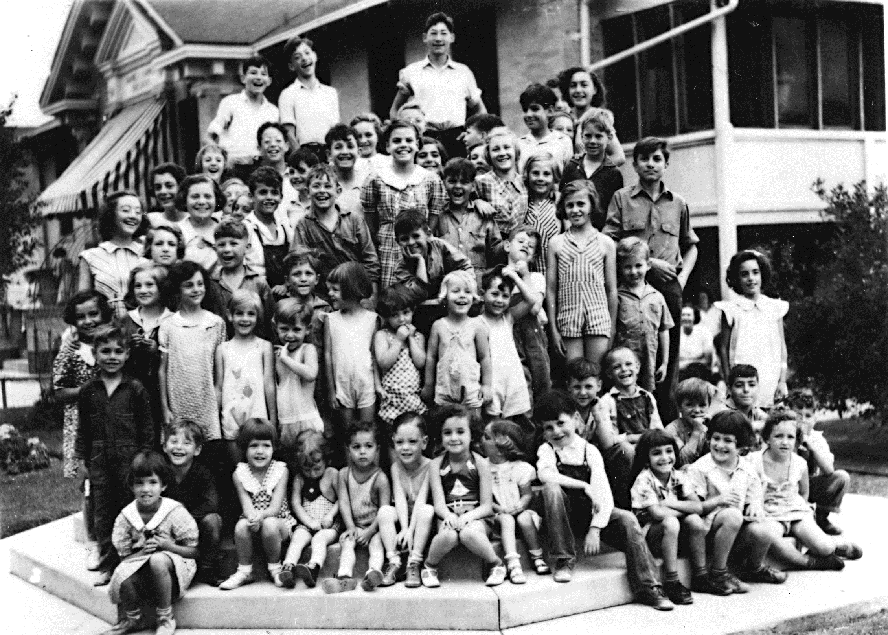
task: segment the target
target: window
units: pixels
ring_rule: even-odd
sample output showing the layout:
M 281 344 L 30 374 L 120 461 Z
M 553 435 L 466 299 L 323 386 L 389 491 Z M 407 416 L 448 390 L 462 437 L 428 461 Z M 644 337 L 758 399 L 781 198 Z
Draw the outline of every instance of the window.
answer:
M 621 139 L 628 141 L 649 135 L 666 136 L 711 128 L 713 119 L 711 63 L 711 37 L 709 28 L 700 27 L 605 69 L 605 82 L 608 92 L 607 106 L 614 112 L 616 129 Z M 612 55 L 658 35 L 708 12 L 708 4 L 690 3 L 681 7 L 671 4 L 608 20 L 603 23 L 605 56 Z
M 59 230 L 61 236 L 68 236 L 72 234 L 74 230 L 74 219 L 73 215 L 67 214 L 69 215 L 63 215 L 59 217 Z
M 857 38 L 853 36 L 847 23 L 836 20 L 823 20 L 818 22 L 818 37 L 820 52 L 820 72 L 822 79 L 822 123 L 824 127 L 858 128 L 858 73 L 858 45 Z
M 812 82 L 809 76 L 813 67 L 809 47 L 806 20 L 799 18 L 785 18 L 779 17 L 773 19 L 773 33 L 775 65 L 777 122 L 779 127 L 794 126 L 813 127 L 812 106 L 809 102 L 812 94 Z

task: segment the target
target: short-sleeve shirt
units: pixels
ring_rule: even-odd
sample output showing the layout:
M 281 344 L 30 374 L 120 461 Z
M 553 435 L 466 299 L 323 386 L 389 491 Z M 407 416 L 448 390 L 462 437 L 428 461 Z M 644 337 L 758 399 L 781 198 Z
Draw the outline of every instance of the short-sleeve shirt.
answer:
M 427 121 L 432 124 L 448 123 L 455 127 L 464 126 L 466 118 L 466 105 L 472 103 L 477 103 L 481 97 L 481 91 L 478 87 L 473 73 L 466 65 L 455 62 L 450 58 L 441 68 L 436 68 L 427 57 L 400 69 L 398 87 L 409 85 L 412 90 L 414 99 L 424 111 Z
M 656 362 L 659 343 L 659 332 L 670 330 L 674 325 L 663 295 L 649 284 L 645 284 L 640 293 L 621 285 L 618 288 L 618 303 L 616 341 L 619 345 L 625 346 L 636 352 L 641 361 L 641 370 L 638 378 L 639 384 L 649 390 L 653 390 L 655 385 Z M 664 360 L 668 356 L 668 351 L 664 351 L 660 354 Z
M 693 245 L 698 243 L 699 239 L 690 224 L 690 212 L 685 200 L 679 195 L 669 190 L 661 183 L 661 192 L 653 200 L 642 188 L 639 184 L 619 189 L 614 195 L 608 209 L 604 233 L 617 241 L 626 237 L 635 236 L 648 243 L 651 257 L 663 260 L 681 270 L 683 262 L 682 254 Z
M 314 88 L 310 88 L 297 79 L 291 85 L 281 92 L 278 102 L 281 124 L 290 124 L 295 126 L 297 139 L 300 144 L 311 143 L 323 144 L 326 133 L 334 125 L 340 122 L 340 114 L 338 93 L 336 89 L 318 82 Z
M 638 475 L 630 490 L 632 511 L 639 517 L 640 524 L 647 524 L 651 520 L 648 513 L 649 508 L 667 502 L 677 502 L 686 499 L 686 492 L 694 493 L 693 486 L 689 483 L 688 478 L 685 474 L 673 469 L 665 485 L 649 468 L 645 468 Z
M 93 288 L 107 298 L 110 303 L 122 305 L 128 286 L 130 275 L 133 268 L 148 261 L 142 256 L 142 244 L 134 241 L 127 246 L 117 245 L 110 241 L 104 241 L 94 248 L 85 250 L 79 255 L 88 265 L 93 278 Z
M 741 504 L 737 508 L 741 511 L 749 504 L 762 504 L 763 496 L 761 481 L 755 469 L 747 459 L 739 456 L 737 466 L 731 471 L 716 464 L 711 455 L 707 453 L 687 468 L 687 474 L 697 496 L 703 501 L 726 493 L 737 492 L 740 496 Z M 713 515 L 718 510 L 713 510 L 709 516 Z
M 511 232 L 524 218 L 527 211 L 528 201 L 527 191 L 521 178 L 518 174 L 509 179 L 502 179 L 491 171 L 476 177 L 475 186 L 479 198 L 490 203 L 495 211 L 495 219 L 500 230 L 501 236 L 508 236 Z
M 229 159 L 254 157 L 258 155 L 257 132 L 262 123 L 277 122 L 279 118 L 279 109 L 262 95 L 258 103 L 254 102 L 247 95 L 245 90 L 225 97 L 220 101 L 216 116 L 208 125 L 208 132 L 218 135 L 220 144 L 228 153 Z
M 541 139 L 536 138 L 531 134 L 527 134 L 519 138 L 518 143 L 520 150 L 519 171 L 523 172 L 525 165 L 530 157 L 547 153 L 551 154 L 562 172 L 573 156 L 573 144 L 570 138 L 562 132 L 552 130 Z
M 527 486 L 536 478 L 536 471 L 530 464 L 523 461 L 511 461 L 498 464 L 489 463 L 492 480 L 492 491 L 494 500 L 501 506 L 508 509 L 514 508 L 519 502 L 521 497 L 520 488 Z

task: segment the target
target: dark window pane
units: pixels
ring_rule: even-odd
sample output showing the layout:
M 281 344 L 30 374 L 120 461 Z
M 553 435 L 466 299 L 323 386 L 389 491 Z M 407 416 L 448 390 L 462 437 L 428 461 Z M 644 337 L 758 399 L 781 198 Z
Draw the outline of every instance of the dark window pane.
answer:
M 881 7 L 867 8 L 862 21 L 863 65 L 864 126 L 866 130 L 875 131 L 886 131 L 885 108 L 885 96 L 886 92 L 885 81 L 884 22 L 884 12 Z
M 69 214 L 67 215 L 60 216 L 60 234 L 63 236 L 67 236 L 73 233 L 73 224 L 74 216 Z
M 642 136 L 654 135 L 667 136 L 676 134 L 676 123 L 672 43 L 667 41 L 639 55 L 641 118 Z M 638 41 L 642 42 L 668 30 L 671 26 L 669 7 L 665 6 L 636 14 L 636 24 L 638 35 Z
M 763 128 L 774 128 L 773 71 L 771 49 L 770 20 L 760 13 L 746 10 L 742 8 L 728 15 L 729 79 L 730 107 L 732 124 L 738 127 Z
M 822 122 L 825 127 L 839 127 L 856 128 L 858 105 L 856 66 L 858 62 L 857 38 L 853 38 L 846 23 L 838 20 L 819 20 L 820 68 L 822 87 Z
M 679 98 L 680 132 L 684 132 L 711 129 L 713 125 L 713 98 L 711 52 L 711 26 L 707 25 L 689 31 L 675 42 L 679 61 L 678 67 L 679 75 Z M 708 12 L 708 4 L 681 6 L 676 15 L 677 21 L 685 23 Z
M 773 21 L 774 43 L 776 58 L 777 88 L 777 103 L 778 121 L 780 126 L 799 126 L 814 127 L 816 119 L 813 112 L 811 95 L 817 89 L 812 79 L 811 48 L 807 33 L 807 24 L 803 18 L 785 17 L 775 17 Z
M 604 69 L 604 81 L 607 91 L 606 107 L 613 111 L 617 135 L 621 141 L 630 141 L 638 139 L 638 112 L 636 96 L 636 61 L 631 57 Z M 631 15 L 605 21 L 603 25 L 604 45 L 604 53 L 606 57 L 631 48 L 635 42 Z

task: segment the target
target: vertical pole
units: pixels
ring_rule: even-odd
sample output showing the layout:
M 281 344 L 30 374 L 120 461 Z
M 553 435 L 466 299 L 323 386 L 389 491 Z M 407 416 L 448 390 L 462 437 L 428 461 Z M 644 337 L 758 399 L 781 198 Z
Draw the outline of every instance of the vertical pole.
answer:
M 579 31 L 580 53 L 580 67 L 588 67 L 591 63 L 591 44 L 590 21 L 590 10 L 588 4 L 588 0 L 578 0 L 579 4 Z
M 723 300 L 731 296 L 722 272 L 726 271 L 730 260 L 737 250 L 737 229 L 735 203 L 733 199 L 734 191 L 730 163 L 735 134 L 730 119 L 730 111 L 728 77 L 728 54 L 726 30 L 726 18 L 722 16 L 713 20 L 711 28 L 712 38 L 713 109 L 715 138 L 714 142 L 715 162 L 715 180 L 719 249 L 719 278 L 721 282 L 721 293 Z

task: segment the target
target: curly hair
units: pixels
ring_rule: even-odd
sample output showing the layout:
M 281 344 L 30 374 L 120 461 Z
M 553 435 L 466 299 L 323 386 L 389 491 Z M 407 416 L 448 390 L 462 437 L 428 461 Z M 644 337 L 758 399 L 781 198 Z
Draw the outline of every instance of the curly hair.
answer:
M 741 293 L 740 278 L 740 268 L 743 263 L 751 260 L 755 260 L 759 267 L 761 278 L 761 286 L 763 290 L 768 287 L 771 281 L 773 271 L 770 259 L 764 254 L 758 251 L 751 249 L 747 249 L 739 252 L 732 257 L 729 263 L 726 274 L 726 281 L 729 287 L 737 293 Z

